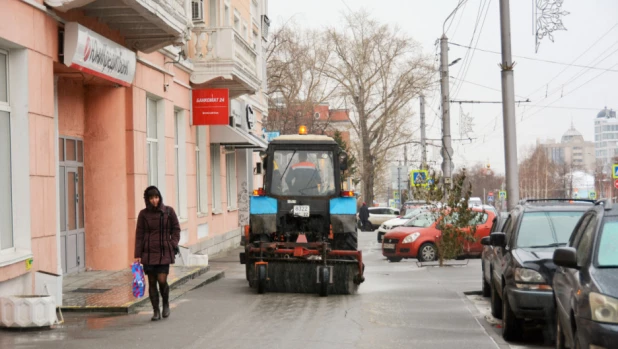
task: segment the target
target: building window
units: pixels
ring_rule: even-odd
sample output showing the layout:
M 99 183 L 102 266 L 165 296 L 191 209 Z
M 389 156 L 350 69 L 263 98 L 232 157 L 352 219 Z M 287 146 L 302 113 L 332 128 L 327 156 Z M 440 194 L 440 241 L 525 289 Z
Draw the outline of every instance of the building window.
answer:
M 239 11 L 234 10 L 234 28 L 239 34 L 241 29 L 240 24 L 240 14 L 237 12 Z
M 0 192 L 4 193 L 0 197 L 0 251 L 14 247 L 13 232 L 12 207 L 12 183 L 11 174 L 12 170 L 11 155 L 11 126 L 10 122 L 11 108 L 9 102 L 9 55 L 7 51 L 0 50 Z
M 205 131 L 198 126 L 196 129 L 196 144 L 195 148 L 196 164 L 196 186 L 197 208 L 197 212 L 200 214 L 204 214 L 208 212 L 207 188 L 206 181 L 206 148 Z
M 224 6 L 224 25 L 227 27 L 231 26 L 230 25 L 230 19 L 231 15 L 230 14 L 230 3 L 226 1 L 225 5 Z
M 217 4 L 218 0 L 209 0 L 209 26 L 213 28 L 218 26 L 217 15 Z
M 147 98 L 147 158 L 148 180 L 148 184 L 156 186 L 158 185 L 158 149 L 159 145 L 158 140 L 158 124 L 157 101 L 151 98 Z
M 230 153 L 226 154 L 226 168 L 227 200 L 228 210 L 235 209 L 237 208 L 237 196 L 236 163 L 236 155 L 234 151 Z
M 220 164 L 220 144 L 211 144 L 210 154 L 211 156 L 211 181 L 212 201 L 213 213 L 220 213 L 221 211 L 222 198 L 221 197 L 221 178 L 220 171 L 221 173 Z
M 248 42 L 249 41 L 248 32 L 248 28 L 247 24 L 243 19 L 242 24 L 242 35 L 245 40 L 246 41 Z
M 176 206 L 177 213 L 180 218 L 188 218 L 187 197 L 186 176 L 187 178 L 186 149 L 186 133 L 185 112 L 179 109 L 174 111 L 175 133 L 175 156 L 176 178 Z
M 251 0 L 251 8 L 250 6 L 251 15 L 252 19 L 257 23 L 259 23 L 259 8 L 258 1 L 256 0 Z

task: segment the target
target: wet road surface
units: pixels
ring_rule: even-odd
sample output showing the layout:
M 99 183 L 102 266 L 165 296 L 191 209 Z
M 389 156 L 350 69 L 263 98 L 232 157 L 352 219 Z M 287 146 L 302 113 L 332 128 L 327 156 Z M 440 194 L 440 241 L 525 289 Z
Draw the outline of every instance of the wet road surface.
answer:
M 65 314 L 65 323 L 52 330 L 21 332 L 0 330 L 0 348 L 149 348 L 266 348 L 270 349 L 289 348 L 385 348 L 464 348 L 536 348 L 535 343 L 509 346 L 501 340 L 498 329 L 492 328 L 479 308 L 464 292 L 480 291 L 480 261 L 472 259 L 465 266 L 442 268 L 419 268 L 414 259 L 391 264 L 381 256 L 375 233 L 363 231 L 360 235 L 359 244 L 363 250 L 366 267 L 366 279 L 356 295 L 321 298 L 316 295 L 274 293 L 259 295 L 246 284 L 244 267 L 238 263 L 237 253 L 210 263 L 213 268 L 224 268 L 226 275 L 224 279 L 191 292 L 172 303 L 172 316 L 159 322 L 150 322 L 151 310 L 145 308 L 139 314 L 114 316 L 99 314 Z

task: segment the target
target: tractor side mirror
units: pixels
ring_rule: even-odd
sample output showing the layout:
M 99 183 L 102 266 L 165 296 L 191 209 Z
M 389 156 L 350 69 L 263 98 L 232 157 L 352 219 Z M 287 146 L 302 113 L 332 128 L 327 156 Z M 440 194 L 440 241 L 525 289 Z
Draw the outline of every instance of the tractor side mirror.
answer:
M 340 165 L 340 169 L 341 171 L 345 171 L 347 170 L 348 154 L 343 152 L 341 152 L 339 158 Z
M 263 151 L 261 151 L 260 150 L 259 155 L 262 160 L 262 167 L 265 171 L 267 169 L 268 157 L 267 152 Z

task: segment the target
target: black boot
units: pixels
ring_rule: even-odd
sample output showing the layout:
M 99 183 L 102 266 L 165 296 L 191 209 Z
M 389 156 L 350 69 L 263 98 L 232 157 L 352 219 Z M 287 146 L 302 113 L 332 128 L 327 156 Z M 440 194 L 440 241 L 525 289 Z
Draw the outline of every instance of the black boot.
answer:
M 159 295 L 157 290 L 155 286 L 154 291 L 151 289 L 153 288 L 149 289 L 149 296 L 151 303 L 153 307 L 153 315 L 151 319 L 153 321 L 157 321 L 161 319 L 161 315 L 159 307 Z
M 170 291 L 169 284 L 166 283 L 162 288 L 161 286 L 161 294 L 163 302 L 163 304 L 162 317 L 165 318 L 169 317 L 170 313 L 169 302 L 169 293 Z

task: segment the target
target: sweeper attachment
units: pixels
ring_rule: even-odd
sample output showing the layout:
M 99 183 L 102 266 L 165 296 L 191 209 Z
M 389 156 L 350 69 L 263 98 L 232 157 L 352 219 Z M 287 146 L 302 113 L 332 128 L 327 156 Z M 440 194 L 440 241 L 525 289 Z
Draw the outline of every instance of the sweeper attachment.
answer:
M 364 280 L 364 265 L 362 259 L 362 252 L 358 250 L 358 238 L 356 228 L 356 199 L 353 192 L 342 189 L 342 178 L 347 166 L 347 156 L 333 139 L 325 136 L 306 135 L 281 136 L 272 140 L 266 152 L 260 153 L 265 170 L 264 187 L 254 191 L 250 199 L 250 224 L 245 226 L 244 239 L 245 251 L 239 255 L 241 263 L 246 265 L 246 275 L 249 285 L 260 292 L 318 293 L 321 297 L 331 294 L 353 294 Z

